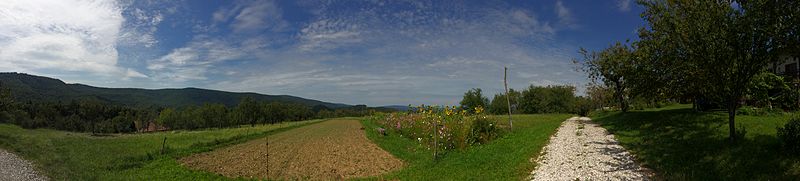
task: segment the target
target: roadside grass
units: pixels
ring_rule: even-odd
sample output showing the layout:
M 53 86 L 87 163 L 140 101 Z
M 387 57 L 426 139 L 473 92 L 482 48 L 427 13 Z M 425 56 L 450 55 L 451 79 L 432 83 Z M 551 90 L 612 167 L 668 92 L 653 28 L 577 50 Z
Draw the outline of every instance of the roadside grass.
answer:
M 179 164 L 175 159 L 195 153 L 205 152 L 217 148 L 245 142 L 279 132 L 306 125 L 320 122 L 323 120 L 310 120 L 252 127 L 248 126 L 237 128 L 215 129 L 196 131 L 175 131 L 139 134 L 116 134 L 102 137 L 92 136 L 87 133 L 79 133 L 59 131 L 47 129 L 23 129 L 15 125 L 5 124 L 0 124 L 0 148 L 14 152 L 35 163 L 39 170 L 54 180 L 228 180 L 230 179 L 208 172 L 191 170 Z M 167 137 L 167 148 L 165 154 L 161 154 L 162 140 Z
M 433 152 L 412 139 L 401 137 L 395 133 L 384 136 L 380 135 L 375 129 L 378 125 L 366 119 L 361 121 L 365 128 L 367 137 L 384 149 L 406 162 L 407 166 L 403 169 L 380 176 L 366 179 L 437 180 L 522 180 L 529 176 L 535 165 L 530 159 L 535 159 L 553 134 L 563 121 L 572 116 L 568 114 L 538 114 L 534 115 L 513 115 L 514 130 L 484 145 L 473 146 L 464 150 L 451 150 L 434 162 Z M 505 116 L 495 116 L 501 127 L 506 127 L 508 122 Z
M 616 137 L 624 147 L 631 151 L 645 166 L 655 170 L 658 178 L 665 180 L 795 180 L 800 179 L 800 158 L 786 152 L 780 148 L 780 143 L 776 135 L 776 128 L 784 125 L 792 115 L 788 114 L 765 116 L 750 116 L 736 115 L 737 131 L 747 130 L 744 138 L 735 143 L 731 143 L 728 139 L 728 133 L 727 114 L 723 112 L 696 112 L 691 109 L 691 105 L 676 105 L 663 108 L 633 111 L 627 113 L 609 112 L 596 114 L 592 117 L 595 122 L 599 123 Z

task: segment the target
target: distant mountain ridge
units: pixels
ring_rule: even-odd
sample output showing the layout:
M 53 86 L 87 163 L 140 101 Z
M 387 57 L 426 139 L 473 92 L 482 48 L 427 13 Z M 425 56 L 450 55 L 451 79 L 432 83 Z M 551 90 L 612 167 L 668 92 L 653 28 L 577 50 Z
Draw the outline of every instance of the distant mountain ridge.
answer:
M 21 73 L 6 73 L 0 73 L 0 86 L 10 88 L 15 101 L 50 102 L 68 102 L 73 100 L 92 99 L 98 100 L 106 103 L 129 106 L 150 106 L 183 107 L 193 105 L 201 105 L 205 103 L 219 103 L 228 106 L 234 106 L 245 97 L 251 97 L 258 101 L 298 103 L 310 106 L 324 106 L 330 108 L 350 107 L 351 105 L 333 103 L 287 95 L 269 95 L 253 93 L 230 92 L 196 88 L 162 89 L 118 88 L 105 88 L 79 84 L 68 84 L 58 79 Z
M 386 106 L 382 106 L 379 108 L 395 109 L 393 110 L 402 111 L 409 111 L 413 109 L 407 105 L 403 106 L 404 105 L 388 105 Z

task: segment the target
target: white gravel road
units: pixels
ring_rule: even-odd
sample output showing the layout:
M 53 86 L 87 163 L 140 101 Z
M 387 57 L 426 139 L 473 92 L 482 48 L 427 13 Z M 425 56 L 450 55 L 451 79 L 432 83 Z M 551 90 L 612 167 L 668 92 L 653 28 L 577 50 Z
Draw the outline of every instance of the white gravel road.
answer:
M 0 181 L 37 181 L 48 180 L 47 178 L 37 173 L 34 168 L 35 168 L 31 163 L 12 153 L 4 150 L 0 149 Z
M 598 125 L 591 122 L 591 119 L 584 117 L 574 117 L 564 121 L 555 135 L 551 137 L 550 142 L 544 149 L 543 155 L 536 160 L 538 166 L 531 174 L 532 180 L 651 180 L 652 172 L 642 167 L 635 162 L 635 158 L 618 143 L 613 135 L 609 134 L 606 130 Z

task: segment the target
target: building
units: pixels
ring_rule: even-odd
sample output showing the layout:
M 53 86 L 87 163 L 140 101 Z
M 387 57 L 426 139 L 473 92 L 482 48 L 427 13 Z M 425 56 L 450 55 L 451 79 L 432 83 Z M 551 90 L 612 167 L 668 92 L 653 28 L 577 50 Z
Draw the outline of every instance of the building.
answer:
M 782 55 L 778 57 L 779 61 L 771 63 L 768 67 L 768 70 L 778 75 L 781 75 L 791 80 L 794 79 L 800 79 L 800 71 L 798 71 L 800 68 L 800 57 L 787 55 Z

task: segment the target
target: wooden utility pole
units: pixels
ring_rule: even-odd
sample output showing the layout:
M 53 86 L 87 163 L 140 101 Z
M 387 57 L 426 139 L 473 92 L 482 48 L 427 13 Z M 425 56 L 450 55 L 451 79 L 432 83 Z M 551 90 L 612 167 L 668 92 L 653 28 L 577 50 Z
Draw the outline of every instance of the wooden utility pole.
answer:
M 513 123 L 511 115 L 511 108 L 512 110 L 510 103 L 510 95 L 508 90 L 507 77 L 507 67 L 504 67 L 504 85 L 506 94 L 508 110 L 509 122 L 509 129 L 513 129 Z

